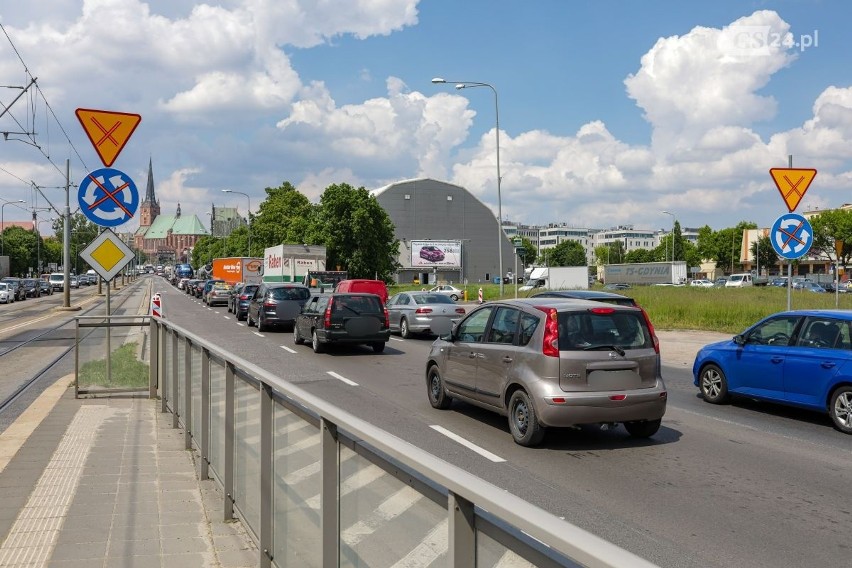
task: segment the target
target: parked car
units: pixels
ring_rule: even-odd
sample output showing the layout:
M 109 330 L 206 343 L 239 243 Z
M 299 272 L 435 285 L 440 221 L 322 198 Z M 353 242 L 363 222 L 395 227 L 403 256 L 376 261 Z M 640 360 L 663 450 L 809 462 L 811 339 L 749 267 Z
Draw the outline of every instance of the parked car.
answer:
M 235 298 L 239 297 L 239 293 L 246 284 L 245 282 L 239 282 L 232 286 L 227 302 L 227 309 L 229 313 L 233 311 L 233 307 L 235 303 Z
M 346 279 L 339 282 L 335 287 L 334 291 L 340 293 L 373 293 L 380 297 L 383 304 L 387 302 L 389 296 L 386 284 L 380 280 L 358 279 Z
M 728 279 L 724 277 L 719 277 L 714 280 L 714 287 L 726 287 L 726 286 Z
M 451 285 L 439 285 L 430 289 L 429 292 L 434 293 L 446 295 L 448 296 L 455 302 L 464 297 L 464 290 Z
M 10 285 L 4 282 L 0 282 L 0 303 L 7 304 L 14 302 L 14 296 L 11 289 L 10 290 Z
M 49 281 L 43 279 L 39 279 L 38 281 L 40 288 L 40 292 L 42 296 L 47 295 L 53 295 L 53 290 L 51 286 Z
M 443 251 L 439 248 L 433 245 L 428 245 L 421 248 L 419 254 L 420 258 L 424 259 L 430 262 L 439 262 L 445 259 L 445 255 Z
M 259 286 L 256 284 L 245 284 L 240 290 L 238 294 L 231 295 L 233 304 L 231 309 L 235 315 L 237 320 L 240 321 L 247 319 L 248 309 L 249 304 L 252 297 Z
M 205 281 L 200 297 L 203 303 L 208 304 L 208 296 L 211 291 L 216 284 L 225 284 L 224 280 L 212 279 Z
M 187 283 L 191 280 L 188 278 L 181 278 L 178 280 L 177 287 L 180 290 L 185 290 Z
M 202 299 L 202 294 L 208 280 L 198 280 L 195 284 L 194 288 L 192 289 L 192 293 L 195 298 Z
M 199 280 L 197 279 L 189 279 L 186 283 L 184 288 L 184 292 L 190 295 L 194 295 L 194 293 L 195 287 Z
M 264 331 L 273 326 L 293 326 L 298 315 L 311 296 L 310 288 L 300 283 L 263 283 L 257 288 L 249 301 L 247 313 L 247 322 L 249 326 L 257 325 L 259 331 Z
M 827 291 L 823 286 L 814 282 L 809 281 L 805 281 L 798 284 L 800 284 L 794 288 L 798 290 L 811 292 L 818 293 L 826 293 Z
M 433 329 L 449 329 L 452 323 L 459 320 L 466 312 L 464 308 L 456 305 L 454 300 L 448 295 L 433 291 L 423 292 L 400 292 L 391 297 L 386 305 L 389 317 L 389 324 L 391 332 L 398 332 L 402 338 L 409 338 L 414 333 L 436 334 Z M 447 320 L 442 324 L 438 324 L 438 320 Z
M 375 294 L 365 293 L 336 293 L 314 295 L 296 318 L 293 333 L 294 343 L 298 345 L 307 340 L 311 342 L 314 353 L 320 353 L 330 345 L 345 344 L 369 344 L 377 354 L 383 352 L 390 335 L 388 310 Z
M 778 287 L 786 287 L 787 285 L 787 279 L 784 277 L 778 277 L 776 278 L 775 278 L 769 282 L 769 286 Z
M 205 302 L 208 306 L 227 305 L 229 296 L 231 295 L 232 287 L 231 285 L 224 282 L 214 282 L 205 296 Z
M 4 277 L 1 281 L 7 284 L 12 294 L 15 301 L 22 300 L 26 300 L 26 292 L 21 278 L 13 277 Z
M 728 277 L 725 283 L 725 288 L 732 287 L 736 287 L 740 288 L 745 287 L 749 287 L 753 285 L 753 276 L 749 273 L 742 273 L 740 274 L 733 274 Z
M 732 339 L 707 345 L 697 353 L 693 367 L 694 382 L 706 402 L 722 404 L 737 396 L 798 407 L 828 414 L 836 427 L 842 432 L 852 435 L 852 312 L 845 310 L 796 310 L 776 313 L 763 319 Z
M 609 290 L 624 290 L 632 288 L 629 284 L 623 283 L 611 283 L 609 284 L 605 284 L 603 288 Z
M 694 279 L 690 282 L 690 286 L 701 287 L 713 287 L 714 283 L 708 279 Z
M 54 292 L 64 290 L 64 273 L 50 273 L 48 280 Z
M 69 286 L 71 288 L 79 289 L 79 281 L 77 276 L 75 275 L 70 275 Z
M 641 310 L 633 307 L 602 304 L 598 302 L 555 298 L 528 298 L 489 302 L 474 309 L 447 334 L 443 335 L 433 343 L 426 362 L 426 382 L 429 401 L 434 408 L 447 409 L 457 399 L 507 416 L 510 430 L 516 443 L 527 446 L 540 444 L 548 427 L 622 423 L 631 436 L 645 438 L 657 433 L 666 408 L 667 391 L 661 375 L 659 350 Z
M 37 298 L 41 296 L 41 288 L 39 284 L 38 280 L 31 278 L 27 278 L 22 280 L 22 284 L 27 298 Z

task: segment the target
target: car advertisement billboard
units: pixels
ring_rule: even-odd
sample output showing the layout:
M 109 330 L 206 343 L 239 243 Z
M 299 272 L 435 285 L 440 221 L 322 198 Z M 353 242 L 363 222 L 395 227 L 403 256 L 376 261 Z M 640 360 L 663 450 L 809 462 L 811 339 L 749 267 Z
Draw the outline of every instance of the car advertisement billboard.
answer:
M 411 241 L 411 267 L 424 267 L 429 268 L 439 266 L 444 267 L 461 268 L 461 243 L 457 241 Z

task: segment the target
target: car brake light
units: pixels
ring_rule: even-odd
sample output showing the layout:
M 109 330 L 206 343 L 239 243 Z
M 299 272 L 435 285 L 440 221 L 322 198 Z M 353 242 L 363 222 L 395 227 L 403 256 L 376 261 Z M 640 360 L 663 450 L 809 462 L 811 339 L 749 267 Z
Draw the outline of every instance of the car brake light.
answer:
M 420 307 L 422 308 L 417 308 L 415 312 L 417 314 L 427 314 L 432 312 L 432 308 L 428 308 Z
M 384 326 L 385 328 L 389 328 L 389 313 L 387 308 L 383 306 L 384 320 Z
M 249 296 L 245 294 L 241 294 L 239 298 L 241 300 L 248 300 L 249 298 Z
M 271 300 L 268 300 L 264 302 L 263 305 L 265 308 L 272 308 L 276 307 L 277 303 L 276 302 Z
M 464 308 L 457 308 L 456 307 L 455 312 L 462 315 L 466 313 Z
M 652 339 L 655 351 L 658 355 L 660 353 L 659 340 L 655 332 L 655 330 L 645 309 L 640 306 L 638 306 L 643 315 L 650 332 Z
M 602 315 L 615 313 L 614 312 L 614 308 L 608 307 L 598 307 L 588 310 L 592 313 L 597 314 L 602 314 Z
M 331 328 L 331 322 L 332 306 L 335 298 L 330 298 L 328 305 L 324 314 L 324 328 Z
M 617 395 L 611 395 L 609 398 L 614 401 L 622 401 L 626 399 L 626 395 L 624 394 L 621 394 Z
M 545 356 L 555 357 L 559 358 L 559 350 L 558 345 L 559 341 L 558 322 L 558 314 L 555 308 L 535 306 L 536 308 L 546 313 L 544 335 L 542 345 L 542 351 Z

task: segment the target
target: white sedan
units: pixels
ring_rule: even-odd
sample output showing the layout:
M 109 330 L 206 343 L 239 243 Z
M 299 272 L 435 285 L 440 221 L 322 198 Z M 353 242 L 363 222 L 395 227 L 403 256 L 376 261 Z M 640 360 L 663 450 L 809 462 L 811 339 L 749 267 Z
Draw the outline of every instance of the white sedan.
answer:
M 457 301 L 464 296 L 464 291 L 451 285 L 438 285 L 428 290 L 429 292 L 441 294 L 450 296 L 453 301 Z
M 692 286 L 703 287 L 713 287 L 714 283 L 711 281 L 707 279 L 695 279 L 693 280 L 692 280 L 690 285 Z

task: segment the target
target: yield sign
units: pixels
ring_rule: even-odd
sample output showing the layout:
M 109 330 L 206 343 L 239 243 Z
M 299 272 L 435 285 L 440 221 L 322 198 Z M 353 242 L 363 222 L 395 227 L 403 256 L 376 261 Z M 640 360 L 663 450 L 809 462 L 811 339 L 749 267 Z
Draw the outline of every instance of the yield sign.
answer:
M 816 169 L 773 168 L 771 168 L 770 173 L 778 189 L 788 208 L 789 212 L 793 212 L 800 202 L 817 173 Z
M 109 168 L 121 152 L 141 120 L 141 115 L 118 112 L 78 108 L 75 112 L 83 128 L 104 165 Z

